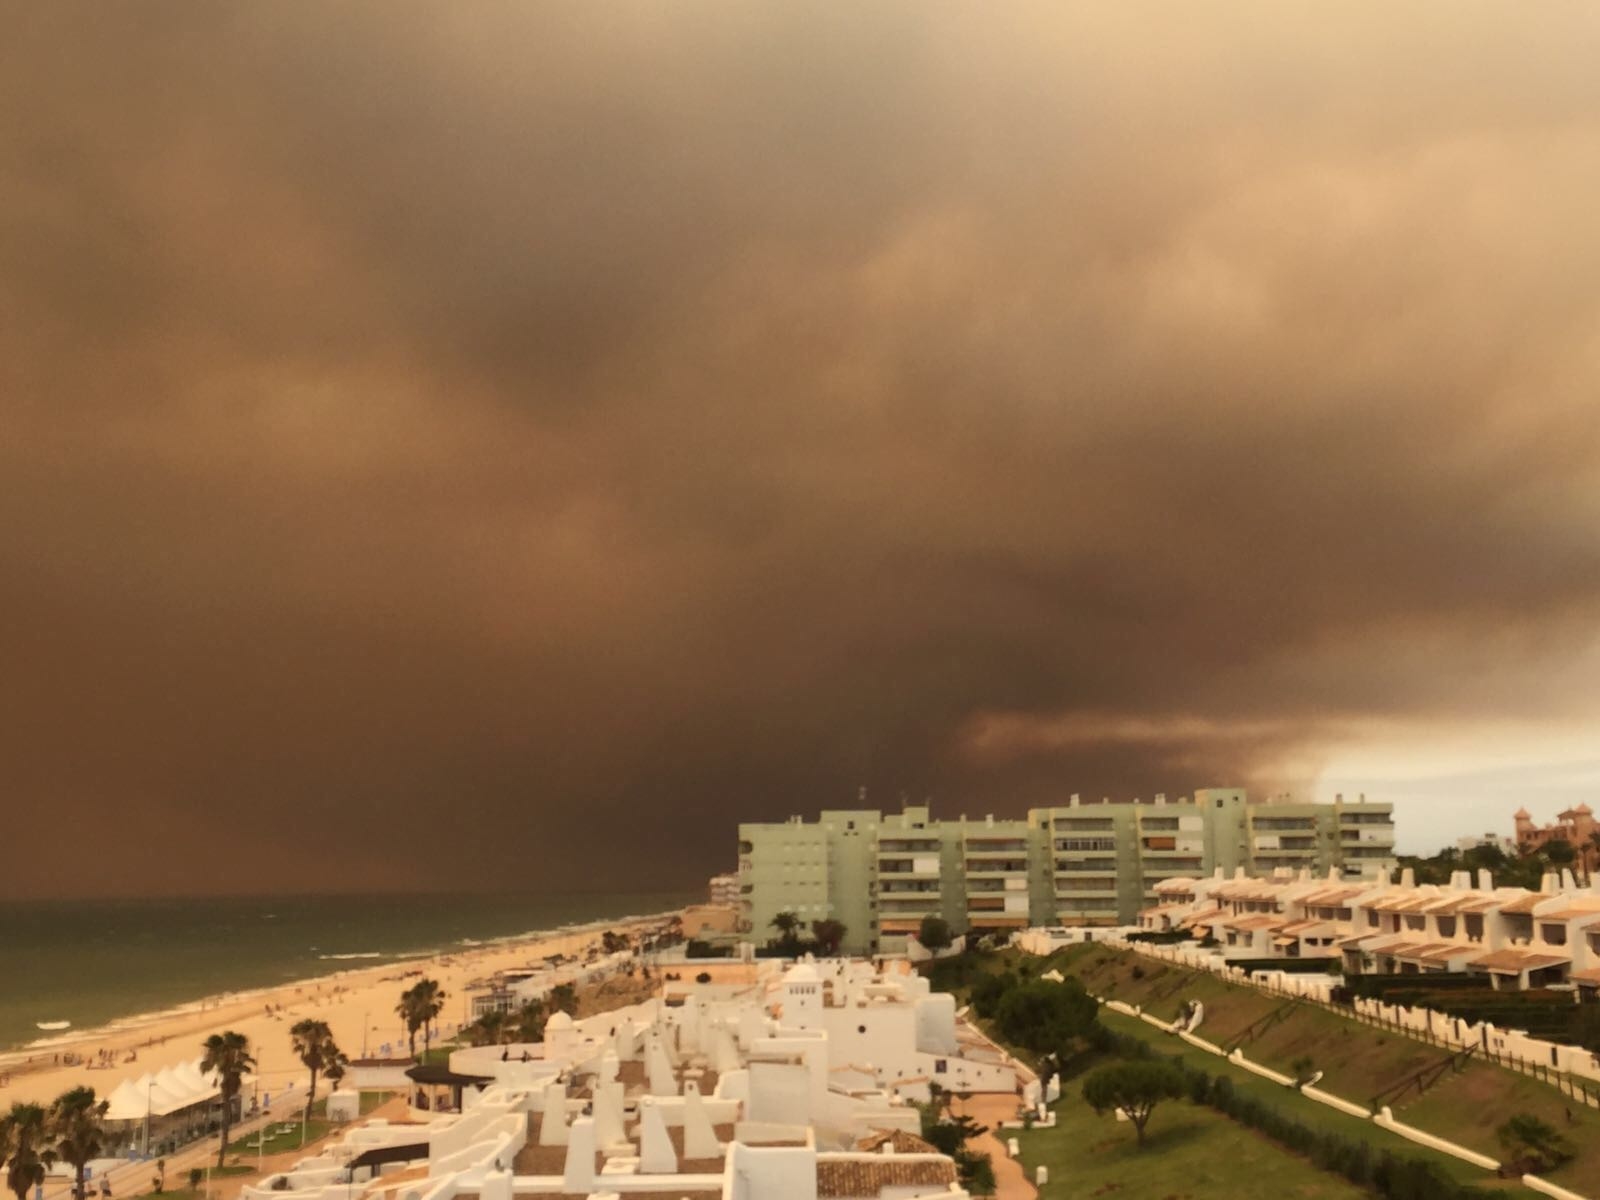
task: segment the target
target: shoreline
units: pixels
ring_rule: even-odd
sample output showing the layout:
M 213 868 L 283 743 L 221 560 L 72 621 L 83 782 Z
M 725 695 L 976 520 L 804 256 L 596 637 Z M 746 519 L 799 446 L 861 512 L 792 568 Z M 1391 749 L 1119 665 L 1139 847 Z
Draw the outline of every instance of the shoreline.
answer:
M 440 1022 L 441 1030 L 458 1028 L 457 1006 L 465 1002 L 464 991 L 475 979 L 526 963 L 515 961 L 534 952 L 571 954 L 582 950 L 594 936 L 607 929 L 629 930 L 670 920 L 684 909 L 672 908 L 658 912 L 597 919 L 486 939 L 461 939 L 449 945 L 379 954 L 379 960 L 328 955 L 329 971 L 293 980 L 207 994 L 160 1010 L 130 1013 L 93 1027 L 60 1031 L 0 1051 L 0 1105 L 24 1098 L 45 1099 L 78 1082 L 108 1094 L 121 1080 L 198 1056 L 203 1035 L 229 1027 L 253 1027 L 259 1077 L 301 1073 L 299 1063 L 286 1064 L 266 1034 L 275 1033 L 286 1043 L 288 1024 L 311 1010 L 330 1023 L 347 1054 L 356 1059 L 365 1051 L 373 1035 L 403 1047 L 405 1035 L 392 1011 L 406 973 L 416 971 L 443 977 L 449 1001 Z M 61 1063 L 61 1055 L 81 1055 L 76 1063 Z M 97 1061 L 102 1050 L 109 1054 L 109 1062 Z

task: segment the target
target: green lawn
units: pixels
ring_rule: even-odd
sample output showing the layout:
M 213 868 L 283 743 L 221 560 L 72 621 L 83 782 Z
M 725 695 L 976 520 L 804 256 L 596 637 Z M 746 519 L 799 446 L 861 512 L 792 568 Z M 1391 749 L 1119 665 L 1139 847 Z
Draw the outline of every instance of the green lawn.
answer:
M 1552 1086 L 1494 1064 L 1469 1061 L 1422 1093 L 1412 1090 L 1387 1101 L 1398 1119 L 1494 1157 L 1503 1155 L 1494 1131 L 1510 1114 L 1531 1113 L 1562 1131 L 1578 1152 L 1573 1160 L 1548 1174 L 1552 1181 L 1590 1193 L 1596 1189 L 1587 1181 L 1600 1178 L 1600 1112 L 1571 1101 Z M 1300 1004 L 1245 1043 L 1246 1053 L 1254 1060 L 1287 1073 L 1297 1058 L 1308 1056 L 1324 1075 L 1321 1084 L 1333 1093 L 1362 1104 L 1426 1066 L 1447 1061 L 1453 1052 L 1394 1032 L 1376 1029 L 1310 1004 Z M 1185 999 L 1200 999 L 1206 1007 L 1199 1035 L 1227 1046 L 1264 1013 L 1280 1008 L 1286 1001 L 1249 987 L 1226 983 L 1208 974 L 1146 959 L 1131 952 L 1093 945 L 1072 948 L 1052 959 L 1064 972 L 1079 975 L 1088 990 L 1136 1004 L 1168 1020 Z M 1140 1022 L 1136 1031 L 1171 1050 L 1172 1041 Z
M 227 1154 L 248 1160 L 257 1156 L 269 1156 L 298 1148 L 303 1144 L 308 1145 L 324 1136 L 336 1126 L 323 1119 L 313 1118 L 306 1125 L 303 1142 L 299 1116 L 286 1116 L 284 1120 L 272 1120 L 266 1127 L 264 1140 L 258 1141 L 258 1133 L 253 1132 L 228 1145 Z
M 1326 1172 L 1213 1110 L 1176 1100 L 1157 1109 L 1150 1120 L 1146 1146 L 1139 1150 L 1131 1124 L 1096 1115 L 1082 1100 L 1075 1082 L 1064 1088 L 1054 1128 L 1018 1132 L 1022 1162 L 1031 1180 L 1036 1165 L 1048 1166 L 1050 1179 L 1041 1190 L 1041 1200 L 1063 1200 L 1116 1193 L 1128 1197 L 1181 1200 L 1225 1197 L 1229 1200 L 1353 1200 L 1368 1194 L 1342 1178 Z
M 132 1198 L 132 1200 L 204 1200 L 205 1186 L 203 1181 L 199 1191 L 185 1187 L 170 1187 L 160 1193 L 150 1192 Z M 213 1182 L 223 1178 L 253 1174 L 255 1168 L 245 1165 L 231 1165 L 221 1168 L 211 1167 L 210 1176 Z M 186 1182 L 187 1170 L 181 1173 Z M 173 1179 L 169 1172 L 169 1180 Z

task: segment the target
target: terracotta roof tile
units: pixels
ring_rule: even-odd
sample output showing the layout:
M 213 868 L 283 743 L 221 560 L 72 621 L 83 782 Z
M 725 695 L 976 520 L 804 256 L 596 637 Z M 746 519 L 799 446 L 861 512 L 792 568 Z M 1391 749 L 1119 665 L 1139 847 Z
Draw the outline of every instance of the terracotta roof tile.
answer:
M 874 1156 L 870 1162 L 859 1158 L 841 1159 L 818 1158 L 816 1170 L 817 1194 L 818 1198 L 877 1197 L 887 1189 L 913 1187 L 946 1188 L 957 1180 L 955 1163 L 947 1158 L 890 1154 Z

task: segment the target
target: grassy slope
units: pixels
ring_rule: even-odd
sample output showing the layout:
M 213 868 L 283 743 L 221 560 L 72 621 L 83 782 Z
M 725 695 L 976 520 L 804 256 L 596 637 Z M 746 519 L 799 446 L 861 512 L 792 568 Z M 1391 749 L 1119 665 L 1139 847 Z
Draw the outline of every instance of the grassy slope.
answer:
M 1064 1089 L 1055 1128 L 1018 1132 L 1023 1162 L 1031 1179 L 1036 1165 L 1047 1165 L 1051 1179 L 1041 1192 L 1041 1200 L 1111 1194 L 1172 1200 L 1225 1196 L 1232 1200 L 1351 1200 L 1368 1194 L 1338 1176 L 1321 1171 L 1252 1131 L 1211 1110 L 1178 1100 L 1158 1108 L 1150 1120 L 1147 1147 L 1139 1151 L 1131 1125 L 1096 1115 L 1082 1100 L 1075 1082 Z
M 1552 1181 L 1593 1193 L 1600 1178 L 1600 1112 L 1574 1105 L 1552 1087 L 1509 1070 L 1484 1063 L 1470 1063 L 1420 1095 L 1414 1090 L 1389 1103 L 1399 1119 L 1497 1158 L 1503 1155 L 1493 1131 L 1509 1114 L 1533 1113 L 1563 1131 L 1578 1151 L 1577 1157 L 1549 1175 Z M 1426 1065 L 1449 1058 L 1447 1051 L 1401 1035 L 1376 1030 L 1310 1005 L 1300 1005 L 1245 1045 L 1250 1058 L 1286 1072 L 1294 1060 L 1306 1054 L 1325 1075 L 1322 1084 L 1334 1093 L 1362 1103 Z M 1157 1016 L 1171 1018 L 1185 999 L 1200 999 L 1207 1009 L 1199 1034 L 1227 1046 L 1257 1019 L 1285 1003 L 1251 988 L 1228 984 L 1212 976 L 1099 946 L 1077 947 L 1056 957 L 1053 964 L 1080 977 L 1092 992 L 1140 1005 Z M 1136 964 L 1144 978 L 1133 977 Z

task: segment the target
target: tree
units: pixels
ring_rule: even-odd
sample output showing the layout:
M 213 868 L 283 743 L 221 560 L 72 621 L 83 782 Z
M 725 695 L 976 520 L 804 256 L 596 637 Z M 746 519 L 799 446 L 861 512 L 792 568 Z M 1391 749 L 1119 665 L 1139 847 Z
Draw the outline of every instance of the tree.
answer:
M 6 1184 L 19 1200 L 28 1200 L 29 1192 L 42 1183 L 55 1159 L 54 1151 L 47 1145 L 48 1131 L 46 1110 L 38 1104 L 17 1102 L 13 1104 L 9 1112 L 0 1122 L 5 1131 L 0 1137 L 0 1145 L 5 1145 L 9 1152 L 6 1164 Z
M 335 1046 L 331 1055 L 326 1061 L 323 1072 L 329 1083 L 331 1091 L 337 1091 L 348 1071 L 349 1060 L 347 1055 Z
M 468 1030 L 469 1041 L 474 1045 L 499 1045 L 504 1041 L 505 1033 L 509 1018 L 508 1012 L 501 1009 L 490 1009 L 481 1014 Z
M 1077 979 L 1070 977 L 1060 984 L 1039 979 L 1020 982 L 1004 992 L 994 1006 L 994 1024 L 1003 1040 L 1037 1054 L 1055 1053 L 1064 1055 L 1098 1023 L 1098 1004 Z
M 602 951 L 608 955 L 625 951 L 631 948 L 632 942 L 628 935 L 607 929 L 602 936 Z
M 414 986 L 403 991 L 394 1011 L 403 1021 L 408 1035 L 409 1051 L 411 1058 L 416 1059 L 415 1046 L 416 1034 L 423 1028 L 424 1020 L 422 1016 L 417 988 Z
M 1505 1152 L 1509 1163 L 1515 1166 L 1520 1174 L 1540 1174 L 1569 1160 L 1573 1155 L 1573 1148 L 1553 1126 L 1532 1114 L 1520 1114 L 1510 1118 L 1496 1129 L 1496 1136 Z
M 801 924 L 799 916 L 791 911 L 780 911 L 769 922 L 770 927 L 777 930 L 782 938 L 788 938 L 796 936 Z
M 796 956 L 800 952 L 801 944 L 799 934 L 804 925 L 798 915 L 790 911 L 781 911 L 775 915 L 769 923 L 772 928 L 778 931 L 778 936 L 767 943 L 787 956 Z
M 415 986 L 418 1014 L 421 1019 L 425 1042 L 425 1055 L 430 1048 L 434 1023 L 443 1010 L 446 994 L 437 980 L 424 979 Z
M 1162 1101 L 1183 1096 L 1186 1090 L 1183 1075 L 1168 1063 L 1147 1060 L 1116 1063 L 1096 1070 L 1084 1080 L 1082 1091 L 1085 1101 L 1100 1114 L 1121 1109 L 1135 1127 L 1138 1147 L 1144 1147 L 1146 1126 L 1154 1110 Z
M 514 1019 L 517 1041 L 528 1043 L 542 1042 L 548 1016 L 545 1004 L 542 1000 L 535 998 L 525 1002 L 517 1012 Z
M 552 988 L 547 997 L 547 1006 L 551 1013 L 559 1011 L 569 1016 L 575 1016 L 578 1009 L 578 1001 L 575 989 L 571 983 L 563 983 Z
M 328 1024 L 324 1021 L 307 1018 L 296 1023 L 290 1030 L 292 1044 L 295 1054 L 311 1073 L 305 1111 L 305 1120 L 309 1122 L 314 1102 L 318 1077 L 331 1061 L 341 1053 L 335 1043 Z
M 990 1155 L 967 1149 L 967 1141 L 986 1132 L 988 1128 L 978 1124 L 968 1115 L 955 1115 L 950 1108 L 956 1094 L 933 1082 L 929 1086 L 930 1101 L 918 1105 L 923 1139 L 955 1162 L 961 1184 L 972 1195 L 992 1195 L 996 1188 Z
M 215 1074 L 222 1102 L 221 1133 L 218 1160 L 219 1169 L 224 1165 L 228 1136 L 234 1113 L 234 1101 L 239 1094 L 244 1074 L 256 1067 L 247 1036 L 233 1031 L 210 1035 L 203 1045 L 203 1054 L 200 1066 L 202 1073 Z
M 825 956 L 837 956 L 848 928 L 841 922 L 831 917 L 812 921 L 811 928 L 812 936 L 817 943 L 819 952 Z
M 1568 867 L 1573 864 L 1577 856 L 1577 850 L 1570 842 L 1561 838 L 1555 838 L 1547 842 L 1543 848 L 1545 856 L 1554 867 Z
M 80 1200 L 85 1198 L 85 1171 L 88 1163 L 101 1155 L 104 1140 L 103 1117 L 108 1108 L 108 1101 L 97 1101 L 94 1089 L 81 1085 L 61 1094 L 52 1104 L 48 1116 L 49 1131 L 55 1142 L 56 1157 L 74 1167 L 74 1195 Z
M 951 946 L 953 942 L 953 935 L 949 924 L 941 917 L 929 915 L 923 917 L 919 928 L 918 941 L 924 948 L 932 953 L 936 953 Z

